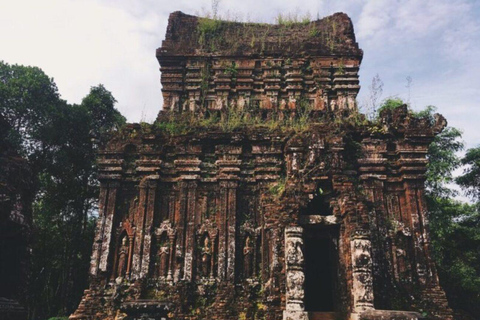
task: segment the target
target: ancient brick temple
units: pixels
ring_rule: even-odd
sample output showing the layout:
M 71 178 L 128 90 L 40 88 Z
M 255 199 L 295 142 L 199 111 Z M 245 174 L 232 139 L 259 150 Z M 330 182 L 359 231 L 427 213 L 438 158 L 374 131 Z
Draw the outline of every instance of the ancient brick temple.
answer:
M 154 125 L 131 125 L 114 136 L 99 156 L 99 216 L 90 269 L 91 283 L 72 319 L 232 319 L 453 319 L 430 255 L 427 214 L 423 197 L 428 145 L 447 123 L 439 114 L 432 119 L 414 117 L 406 106 L 382 111 L 377 121 L 369 121 L 357 112 L 355 100 L 359 87 L 358 72 L 363 53 L 356 42 L 352 24 L 347 15 L 339 13 L 315 22 L 277 25 L 227 22 L 194 17 L 176 11 L 170 15 L 166 39 L 158 50 L 164 107 Z

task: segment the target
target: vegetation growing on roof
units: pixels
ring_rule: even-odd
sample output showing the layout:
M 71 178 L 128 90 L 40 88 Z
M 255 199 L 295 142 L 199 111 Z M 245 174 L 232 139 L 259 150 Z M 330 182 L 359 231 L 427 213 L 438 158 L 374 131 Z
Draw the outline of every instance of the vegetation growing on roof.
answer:
M 218 15 L 207 17 L 196 18 L 195 38 L 197 43 L 193 43 L 177 46 L 177 48 L 184 47 L 190 49 L 194 46 L 199 46 L 204 52 L 221 52 L 225 54 L 246 53 L 250 52 L 263 53 L 281 52 L 291 54 L 299 53 L 305 50 L 319 50 L 328 55 L 344 49 L 356 51 L 361 54 L 356 44 L 345 40 L 354 34 L 352 29 L 351 35 L 344 29 L 350 29 L 350 21 L 346 20 L 344 15 L 339 14 L 319 20 L 312 21 L 310 14 L 300 15 L 296 13 L 277 14 L 274 24 L 242 22 L 224 20 Z M 318 42 L 316 46 L 308 46 L 311 41 Z M 176 37 L 189 38 L 180 34 Z M 304 40 L 302 34 L 306 36 Z

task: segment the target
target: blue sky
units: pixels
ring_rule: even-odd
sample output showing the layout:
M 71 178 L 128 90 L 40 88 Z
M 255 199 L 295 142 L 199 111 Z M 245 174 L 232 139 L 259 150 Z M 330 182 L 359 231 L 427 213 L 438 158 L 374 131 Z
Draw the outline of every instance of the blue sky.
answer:
M 358 43 L 365 53 L 360 72 L 361 89 L 358 100 L 363 105 L 369 96 L 369 86 L 373 77 L 378 74 L 384 83 L 383 98 L 394 96 L 410 101 L 412 107 L 417 110 L 432 104 L 448 119 L 450 125 L 462 129 L 468 148 L 480 144 L 480 80 L 480 2 L 463 0 L 384 0 L 312 1 L 220 0 L 218 8 L 219 15 L 243 21 L 273 22 L 279 13 L 295 13 L 301 16 L 309 13 L 312 18 L 321 17 L 340 11 L 347 13 L 353 20 Z M 142 1 L 130 0 L 0 0 L 0 59 L 10 63 L 39 66 L 54 79 L 63 98 L 72 103 L 79 103 L 91 86 L 102 83 L 111 91 L 118 101 L 117 107 L 131 121 L 153 121 L 162 105 L 159 77 L 158 64 L 155 58 L 155 50 L 164 38 L 168 14 L 178 10 L 192 14 L 200 14 L 212 11 L 212 0 L 146 0 Z M 413 80 L 407 89 L 407 76 Z

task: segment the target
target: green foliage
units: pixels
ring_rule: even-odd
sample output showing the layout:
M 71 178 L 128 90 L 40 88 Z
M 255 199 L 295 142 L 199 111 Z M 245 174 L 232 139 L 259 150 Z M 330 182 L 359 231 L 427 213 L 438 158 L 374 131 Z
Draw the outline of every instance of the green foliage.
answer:
M 451 199 L 456 193 L 447 185 L 454 182 L 452 173 L 460 164 L 471 165 L 467 169 L 465 175 L 456 179 L 460 186 L 472 195 L 478 195 L 479 191 L 478 185 L 466 183 L 466 181 L 476 181 L 469 174 L 479 156 L 480 152 L 469 150 L 462 162 L 456 154 L 463 149 L 463 143 L 459 140 L 462 134 L 457 128 L 447 127 L 436 137 L 429 147 L 429 160 L 426 183 L 427 191 L 427 203 L 429 211 L 430 233 L 434 258 L 436 262 L 442 287 L 445 289 L 451 307 L 462 309 L 472 314 L 480 314 L 480 219 L 479 206 L 461 202 Z M 429 106 L 425 110 L 411 115 L 418 117 L 427 118 L 433 123 L 433 117 L 434 107 Z
M 17 151 L 24 156 L 34 180 L 30 190 L 34 196 L 35 201 L 31 204 L 33 211 L 32 239 L 31 272 L 27 301 L 30 317 L 45 319 L 51 316 L 67 316 L 76 308 L 86 284 L 95 223 L 96 201 L 98 194 L 98 182 L 96 178 L 96 151 L 101 143 L 105 141 L 105 134 L 121 126 L 126 121 L 114 107 L 115 98 L 101 85 L 92 88 L 80 105 L 71 105 L 60 99 L 55 83 L 38 68 L 4 64 L 0 64 L 0 117 L 6 120 L 9 130 L 7 137 L 11 137 Z
M 118 129 L 126 123 L 126 119 L 114 108 L 115 103 L 117 102 L 111 93 L 101 84 L 97 86 L 91 87 L 89 94 L 84 98 L 82 100 L 81 106 L 84 108 L 90 119 L 93 131 L 89 132 L 97 139 L 104 137 L 105 133 L 113 129 Z
M 285 193 L 287 184 L 287 179 L 286 177 L 282 177 L 276 181 L 270 186 L 269 191 L 271 195 L 272 195 L 274 199 L 278 199 Z
M 51 120 L 51 116 L 56 110 L 61 101 L 55 84 L 52 79 L 45 75 L 41 69 L 34 67 L 27 67 L 19 65 L 10 65 L 0 60 L 0 113 L 4 119 L 8 122 L 12 129 L 10 136 L 11 141 L 15 141 L 19 152 L 23 155 L 31 156 L 44 147 L 37 143 L 43 133 L 45 125 Z
M 43 142 L 54 147 L 48 154 L 48 161 L 42 164 L 38 174 L 39 192 L 34 208 L 34 238 L 32 264 L 32 273 L 39 276 L 32 283 L 32 308 L 46 314 L 59 313 L 66 316 L 74 310 L 87 283 L 88 267 L 95 222 L 94 214 L 97 209 L 96 201 L 98 194 L 95 163 L 98 144 L 103 141 L 103 135 L 110 130 L 123 124 L 126 120 L 113 108 L 114 98 L 101 86 L 93 87 L 80 106 L 62 104 L 51 123 L 48 134 L 44 136 Z
M 338 70 L 337 70 L 341 75 L 345 74 L 345 65 L 343 59 L 341 59 L 339 63 Z
M 377 115 L 380 115 L 383 111 L 388 110 L 392 110 L 404 104 L 403 100 L 402 100 L 399 98 L 389 98 L 385 100 L 380 107 L 377 112 Z
M 275 17 L 275 23 L 281 25 L 283 25 L 289 27 L 295 24 L 306 24 L 310 23 L 311 19 L 311 15 L 307 11 L 307 13 L 302 16 L 301 16 L 297 13 L 288 13 L 284 14 L 280 13 Z
M 198 41 L 200 45 L 204 46 L 206 48 L 210 48 L 213 52 L 218 45 L 218 42 L 223 40 L 221 37 L 223 25 L 227 23 L 223 21 L 216 18 L 211 19 L 209 18 L 199 18 L 197 27 L 197 31 L 199 35 Z
M 169 135 L 182 135 L 189 132 L 194 128 L 192 127 L 198 120 L 194 114 L 186 112 L 180 114 L 176 114 L 173 112 L 168 112 L 165 118 L 155 123 L 156 128 L 160 131 L 165 133 Z
M 314 25 L 310 28 L 309 33 L 309 37 L 315 38 L 316 37 L 320 36 L 321 34 L 320 30 L 317 29 L 314 24 L 311 25 Z
M 454 181 L 452 172 L 459 167 L 460 163 L 457 153 L 462 150 L 464 146 L 461 140 L 461 131 L 452 127 L 446 127 L 441 133 L 437 135 L 429 146 L 428 157 L 429 162 L 427 166 L 426 181 L 427 190 L 433 197 L 449 197 L 455 195 L 455 191 L 446 186 Z M 412 117 L 427 119 L 432 125 L 434 122 L 434 113 L 437 109 L 432 106 L 427 106 L 423 111 L 415 112 L 410 111 Z M 404 104 L 403 101 L 398 99 L 389 99 L 385 101 L 379 111 L 389 109 L 393 109 Z
M 428 105 L 430 106 L 426 106 L 425 109 L 421 110 L 417 112 L 412 112 L 413 116 L 417 118 L 425 118 L 429 120 L 429 122 L 433 124 L 434 122 L 434 114 L 437 110 L 438 109 L 434 106 Z
M 472 314 L 480 314 L 480 213 L 477 206 L 460 202 L 447 198 L 439 198 L 428 195 L 427 200 L 430 213 L 430 226 L 433 251 L 439 273 L 440 281 L 447 294 L 451 307 L 462 309 Z
M 29 190 L 31 187 L 31 177 L 28 162 L 19 156 L 18 151 L 20 142 L 16 141 L 12 141 L 11 136 L 12 129 L 6 119 L 0 113 L 0 194 L 10 196 L 11 198 L 23 190 Z M 6 202 L 2 202 L 2 206 L 0 208 L 0 215 L 9 210 L 6 206 Z
M 344 136 L 345 145 L 343 153 L 344 160 L 347 166 L 349 166 L 349 169 L 355 169 L 355 167 L 351 167 L 356 165 L 359 158 L 363 156 L 361 143 L 358 140 L 358 136 L 353 136 L 353 135 L 349 133 Z
M 219 122 L 220 128 L 225 132 L 231 132 L 235 130 L 239 129 L 246 125 L 253 122 L 249 116 L 247 112 L 243 109 L 243 110 L 236 108 L 227 108 L 223 114 L 221 119 Z
M 238 74 L 238 70 L 236 65 L 235 62 L 232 62 L 231 65 L 229 65 L 225 66 L 224 74 L 228 74 L 234 78 L 236 78 L 237 74 Z
M 459 167 L 460 161 L 456 153 L 463 149 L 463 142 L 460 141 L 461 133 L 458 129 L 451 127 L 446 127 L 440 134 L 435 137 L 434 141 L 430 144 L 428 156 L 429 162 L 427 166 L 427 172 L 426 187 L 430 192 L 438 197 L 454 196 L 454 191 L 446 186 L 446 184 L 453 182 L 452 172 Z
M 480 202 L 480 147 L 479 147 L 469 149 L 464 157 L 461 161 L 462 165 L 466 166 L 463 175 L 457 178 L 456 181 L 466 192 L 473 199 L 478 202 Z
M 252 112 L 250 107 L 239 108 L 233 105 L 218 111 L 208 111 L 208 117 L 200 116 L 191 112 L 186 112 L 178 113 L 171 111 L 164 114 L 163 118 L 155 123 L 155 128 L 161 132 L 170 135 L 181 135 L 202 130 L 218 130 L 224 132 L 232 132 L 238 130 L 265 129 L 271 132 L 278 131 L 288 133 L 297 133 L 307 131 L 312 122 L 310 116 L 312 109 L 308 101 L 304 99 L 298 99 L 295 113 L 281 117 L 276 112 L 272 112 L 267 119 L 262 118 L 261 114 Z
M 297 108 L 296 112 L 297 112 L 296 118 L 290 119 L 288 125 L 297 132 L 301 132 L 307 130 L 308 127 L 310 123 L 310 116 L 312 109 L 310 104 L 308 100 L 303 99 L 299 99 L 297 104 Z

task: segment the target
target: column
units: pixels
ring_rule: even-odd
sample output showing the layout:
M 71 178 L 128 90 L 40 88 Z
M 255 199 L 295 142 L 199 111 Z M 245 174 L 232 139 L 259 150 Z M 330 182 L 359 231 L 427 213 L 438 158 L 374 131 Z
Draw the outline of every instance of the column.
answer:
M 143 249 L 140 276 L 141 277 L 147 276 L 149 271 L 151 251 L 152 229 L 154 212 L 155 210 L 156 193 L 157 187 L 157 182 L 154 180 L 148 182 L 148 191 L 146 207 L 146 217 L 144 225 L 145 225 L 145 231 L 143 241 Z
M 186 224 L 187 192 L 187 183 L 181 180 L 175 187 L 177 194 L 175 201 L 174 209 L 175 225 L 177 229 L 177 234 L 176 241 L 174 262 L 175 266 L 174 270 L 174 283 L 182 279 L 184 270 L 185 244 Z
M 228 187 L 227 192 L 226 206 L 227 210 L 227 249 L 228 247 L 227 256 L 227 264 L 226 279 L 230 281 L 235 281 L 235 266 L 236 230 L 236 191 L 237 182 L 229 182 L 227 186 Z
M 188 184 L 186 204 L 186 214 L 185 221 L 186 219 L 185 242 L 185 249 L 184 272 L 184 280 L 191 281 L 193 277 L 193 261 L 195 246 L 195 212 L 196 196 L 197 182 L 189 182 Z
M 139 202 L 137 210 L 134 217 L 134 224 L 136 227 L 134 242 L 134 246 L 132 260 L 132 278 L 137 279 L 140 275 L 141 266 L 142 262 L 141 258 L 142 256 L 142 251 L 144 231 L 144 226 L 146 207 L 148 189 L 146 184 L 143 180 L 139 185 Z
M 283 315 L 283 320 L 308 320 L 308 314 L 304 309 L 304 287 L 305 277 L 304 273 L 303 236 L 303 228 L 299 226 L 285 227 L 285 254 L 286 276 L 286 308 Z
M 227 245 L 226 247 L 227 239 L 227 192 L 227 181 L 220 181 L 219 199 L 219 204 L 220 210 L 217 211 L 218 217 L 219 234 L 218 257 L 218 276 L 221 280 L 226 279 L 227 252 Z
M 415 268 L 419 281 L 421 285 L 425 285 L 427 276 L 426 263 L 424 254 L 423 250 L 423 245 L 424 241 L 421 222 L 419 214 L 419 209 L 417 200 L 417 196 L 415 187 L 413 183 L 408 180 L 405 184 L 405 195 L 406 199 L 407 207 L 411 221 L 412 233 L 412 237 L 414 244 L 415 264 Z
M 426 265 L 428 272 L 428 278 L 429 284 L 438 285 L 439 283 L 437 271 L 435 263 L 432 259 L 430 245 L 431 241 L 429 235 L 429 226 L 427 209 L 427 205 L 425 202 L 424 188 L 422 187 L 417 189 L 417 205 L 419 209 L 419 215 L 422 227 L 423 241 L 424 246 L 423 248 L 426 260 Z
M 130 275 L 132 262 L 133 248 L 133 244 L 134 234 L 129 234 L 128 237 L 129 243 L 128 258 L 126 272 L 126 276 L 129 277 Z
M 99 263 L 99 270 L 102 272 L 106 272 L 107 268 L 109 253 L 111 246 L 111 240 L 113 228 L 113 222 L 114 214 L 116 203 L 116 199 L 117 191 L 120 185 L 119 182 L 111 182 L 107 185 L 109 185 L 108 195 L 106 209 L 101 239 L 101 251 Z
M 169 258 L 168 262 L 169 266 L 168 269 L 167 278 L 166 280 L 170 283 L 174 282 L 173 281 L 173 273 L 174 265 L 175 249 L 174 251 L 175 245 L 175 240 L 176 234 L 175 232 L 171 232 L 168 236 L 170 245 Z
M 353 313 L 359 313 L 374 308 L 373 277 L 372 271 L 373 263 L 371 255 L 371 241 L 365 232 L 356 232 L 353 236 L 351 243 L 352 270 L 353 282 L 352 294 L 353 296 Z
M 93 245 L 91 258 L 90 269 L 90 275 L 96 276 L 98 272 L 101 249 L 102 233 L 105 222 L 106 217 L 105 212 L 105 206 L 107 202 L 108 187 L 105 183 L 101 182 L 100 186 L 99 203 L 98 205 L 99 217 L 97 221 L 95 233 L 95 237 Z

